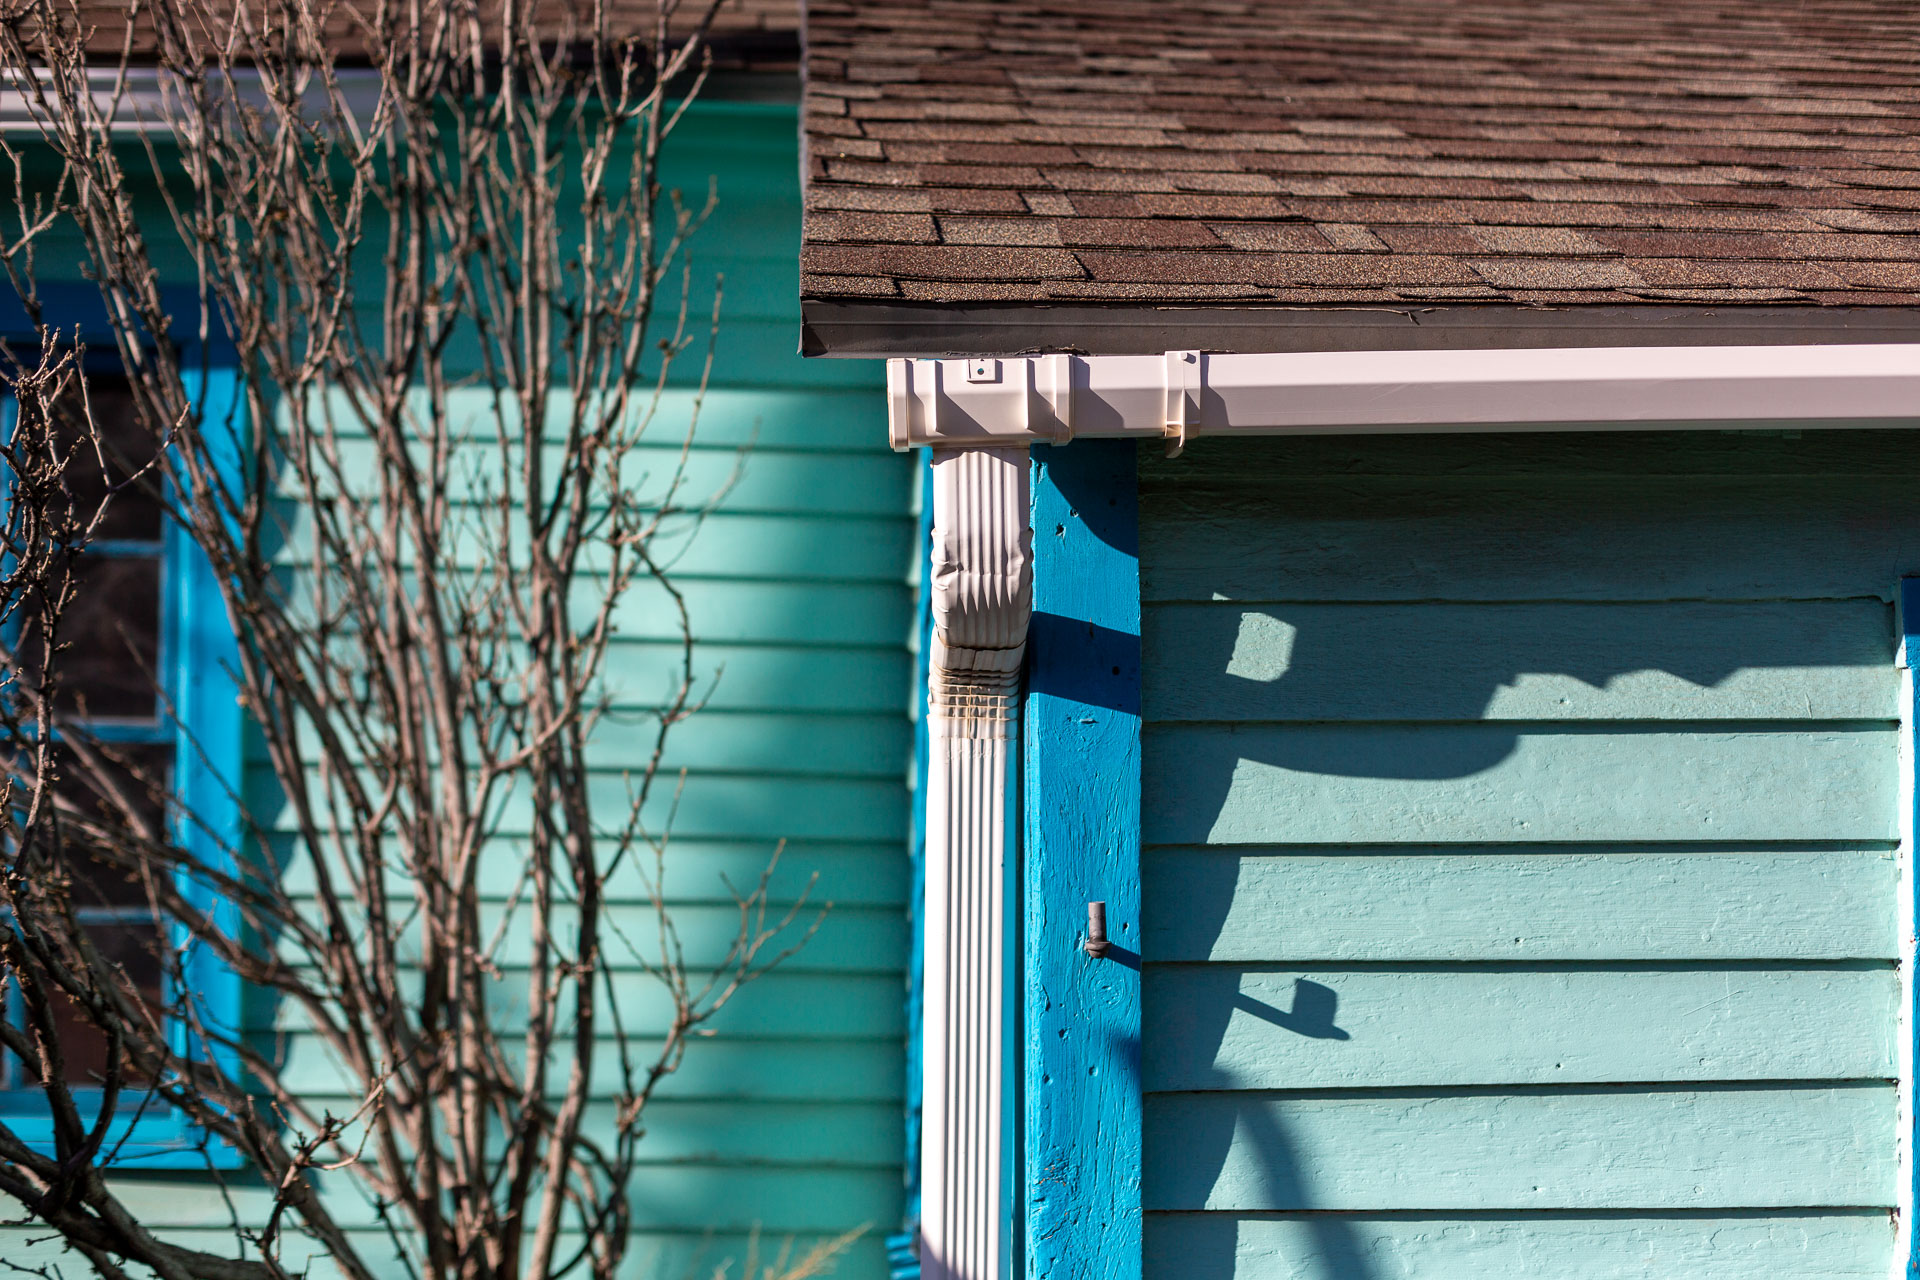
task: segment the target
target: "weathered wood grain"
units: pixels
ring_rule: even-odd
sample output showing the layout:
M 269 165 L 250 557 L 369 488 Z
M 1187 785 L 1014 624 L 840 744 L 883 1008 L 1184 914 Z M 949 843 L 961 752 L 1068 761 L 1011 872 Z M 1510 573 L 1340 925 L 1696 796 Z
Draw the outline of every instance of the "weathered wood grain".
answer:
M 1249 970 L 1223 965 L 1148 966 L 1144 994 L 1148 1035 L 1143 1056 L 1146 1088 L 1159 1091 L 1414 1087 L 1672 1081 L 1891 1079 L 1897 1072 L 1895 1037 L 1901 984 L 1890 965 L 1836 969 L 1530 969 L 1511 966 L 1412 968 Z
M 1758 840 L 1881 840 L 1895 838 L 1897 740 L 1892 730 L 1570 732 L 1486 726 L 1252 725 L 1147 727 L 1143 759 L 1144 828 L 1148 843 Z
M 1143 621 L 1143 700 L 1148 721 L 1474 721 L 1895 719 L 1899 716 L 1891 607 L 1878 599 L 1844 601 L 1743 603 L 1455 605 L 1167 604 L 1147 609 Z
M 1140 676 L 1134 446 L 1103 441 L 1035 450 L 1033 501 L 1035 573 L 1024 734 L 1025 847 L 1024 1090 L 1025 1274 L 1057 1280 L 1139 1280 L 1141 1263 L 1140 926 Z M 1084 953 L 1088 902 L 1105 902 L 1112 951 L 1099 959 Z
M 1895 854 L 1888 850 L 1773 851 L 1769 850 L 1611 851 L 1589 849 L 1452 852 L 1385 846 L 1348 853 L 1156 849 L 1145 856 L 1145 954 L 1149 960 L 1251 962 L 1469 960 L 1839 959 L 1895 957 L 1898 944 L 1892 901 L 1899 881 Z
M 1713 1212 L 1662 1216 L 1576 1217 L 1557 1216 L 1372 1218 L 1361 1215 L 1295 1215 L 1253 1218 L 1224 1214 L 1153 1214 L 1147 1219 L 1148 1274 L 1159 1280 L 1350 1280 L 1383 1280 L 1415 1275 L 1422 1280 L 1691 1280 L 1884 1280 L 1894 1229 L 1885 1212 L 1769 1213 L 1735 1216 Z
M 1798 1208 L 1892 1206 L 1895 1193 L 1895 1090 L 1890 1086 L 1539 1090 L 1487 1093 L 1314 1095 L 1212 1094 L 1149 1095 L 1146 1113 L 1146 1202 L 1148 1210 L 1402 1210 Z

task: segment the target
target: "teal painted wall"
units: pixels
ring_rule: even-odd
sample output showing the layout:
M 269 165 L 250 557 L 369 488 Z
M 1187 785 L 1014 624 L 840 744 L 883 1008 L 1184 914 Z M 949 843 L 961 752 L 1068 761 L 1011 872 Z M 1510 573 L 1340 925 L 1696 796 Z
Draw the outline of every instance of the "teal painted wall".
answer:
M 1920 562 L 1920 443 L 1908 432 L 1497 436 L 1203 442 L 1173 462 L 1142 453 L 1144 1027 L 1146 1274 L 1154 1280 L 1563 1280 L 1883 1277 L 1891 1272 L 1898 1135 L 1900 734 L 1892 591 Z
M 868 1223 L 872 1229 L 834 1274 L 864 1280 L 886 1275 L 881 1240 L 902 1215 L 904 975 L 907 960 L 910 568 L 914 532 L 912 459 L 886 450 L 882 367 L 871 362 L 801 360 L 797 346 L 799 196 L 796 113 L 790 105 L 713 102 L 693 108 L 669 149 L 663 180 L 698 204 L 713 177 L 720 203 L 692 247 L 696 316 L 708 313 L 714 273 L 725 274 L 721 334 L 692 466 L 695 490 L 710 492 L 744 456 L 744 470 L 716 513 L 681 549 L 677 577 L 689 597 L 702 669 L 718 678 L 709 708 L 676 732 L 668 767 L 688 769 L 669 878 L 691 960 L 715 959 L 731 934 L 733 909 L 721 875 L 749 884 L 782 838 L 788 842 L 776 891 L 786 901 L 817 874 L 812 900 L 835 904 L 819 933 L 797 958 L 746 990 L 716 1023 L 716 1037 L 695 1045 L 651 1112 L 638 1200 L 633 1276 L 676 1280 L 745 1254 L 750 1233 L 761 1233 L 764 1256 L 790 1235 L 807 1241 Z M 226 1210 L 201 1179 L 158 1175 L 125 1179 L 129 1195 L 169 1230 L 217 1246 Z M 671 640 L 636 592 L 610 665 L 611 680 L 641 707 L 664 689 Z M 262 1012 L 259 1031 L 280 1035 L 290 1070 L 316 1097 L 338 1087 L 332 1066 L 299 1024 Z M 625 795 L 620 771 L 645 763 L 644 734 L 613 719 L 595 741 L 611 795 Z M 655 453 L 671 464 L 691 393 L 671 393 Z M 277 806 L 269 768 L 256 757 L 247 784 L 257 816 L 271 823 Z M 633 974 L 629 1017 L 661 1019 L 651 979 Z M 13 1258 L 45 1255 L 44 1232 L 0 1232 Z M 513 886 L 514 850 L 503 838 L 492 892 L 503 899 Z M 637 881 L 609 886 L 636 924 L 647 910 Z M 342 1200 L 339 1212 L 376 1236 L 369 1208 Z M 699 366 L 697 353 L 679 365 L 683 387 Z M 288 871 L 296 886 L 311 875 L 296 862 Z

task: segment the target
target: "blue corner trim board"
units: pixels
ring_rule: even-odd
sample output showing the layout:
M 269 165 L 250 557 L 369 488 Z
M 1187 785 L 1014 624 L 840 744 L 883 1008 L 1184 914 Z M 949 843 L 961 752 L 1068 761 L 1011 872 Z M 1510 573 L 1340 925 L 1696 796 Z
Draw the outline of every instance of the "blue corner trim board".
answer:
M 902 1232 L 887 1238 L 890 1280 L 918 1280 L 920 1272 L 915 1246 L 920 1212 L 920 1162 L 923 1087 L 924 929 L 926 798 L 930 749 L 927 716 L 927 664 L 932 635 L 930 574 L 932 529 L 931 449 L 919 451 L 919 523 L 915 546 L 918 559 L 915 625 L 918 641 L 913 679 L 914 751 L 910 838 L 911 884 L 909 903 L 911 929 L 906 1016 L 904 1176 L 905 1180 L 905 1219 Z
M 1033 449 L 1034 602 L 1024 723 L 1024 1241 L 1028 1280 L 1139 1280 L 1141 1275 L 1140 878 L 1140 621 L 1135 444 L 1119 441 L 1082 441 Z M 1087 903 L 1105 901 L 1111 950 L 1097 959 L 1085 953 Z
M 1913 669 L 1920 658 L 1920 577 L 1905 577 L 1899 581 L 1898 611 L 1904 663 L 1909 671 L 1908 687 L 1913 701 L 1906 707 L 1907 767 L 1920 769 L 1920 672 Z M 1909 1117 L 1910 1128 L 1907 1134 L 1910 1183 L 1906 1190 L 1904 1209 L 1909 1216 L 1909 1254 L 1906 1264 L 1907 1280 L 1920 1280 L 1920 1230 L 1920 1222 L 1910 1221 L 1914 1215 L 1920 1215 L 1920 1157 L 1920 1113 Z M 1908 892 L 1916 895 L 1913 918 L 1920 921 L 1920 877 L 1915 876 L 1911 861 L 1915 855 L 1915 842 L 1920 839 L 1920 779 L 1907 779 L 1916 809 L 1908 818 Z M 1908 1035 L 1915 1037 L 1911 1070 L 1920 1072 L 1920 985 L 1910 973 L 1908 982 L 1909 998 L 1917 1001 L 1908 1011 Z M 1909 1081 L 1910 1091 L 1916 1082 Z
M 921 1272 L 916 1246 L 916 1231 L 909 1230 L 885 1237 L 885 1244 L 888 1267 L 888 1280 L 919 1280 Z
M 183 527 L 168 526 L 168 561 L 173 570 L 173 650 L 169 660 L 176 709 L 175 776 L 182 814 L 180 839 L 200 863 L 233 875 L 245 838 L 241 805 L 244 747 L 244 716 L 238 679 L 240 647 L 213 567 Z M 229 366 L 187 372 L 187 388 L 199 408 L 202 435 L 220 482 L 236 497 L 243 491 L 246 448 L 245 404 L 237 371 Z M 238 1041 L 243 1027 L 243 994 L 239 976 L 205 948 L 193 948 L 184 969 L 210 1032 Z M 189 1167 L 238 1167 L 238 1153 L 182 1125 L 192 1156 L 180 1163 Z M 195 898 L 229 936 L 242 936 L 240 909 L 202 884 L 194 886 Z M 185 1026 L 175 1026 L 181 1053 L 213 1057 L 231 1075 L 240 1075 L 239 1055 L 229 1045 L 189 1045 Z M 189 942 L 183 930 L 178 945 Z

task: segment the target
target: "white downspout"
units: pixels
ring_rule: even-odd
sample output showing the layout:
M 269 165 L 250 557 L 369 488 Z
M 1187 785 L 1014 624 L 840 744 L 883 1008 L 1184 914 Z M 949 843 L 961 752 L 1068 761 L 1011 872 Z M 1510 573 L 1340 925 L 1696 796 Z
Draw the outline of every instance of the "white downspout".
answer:
M 1008 815 L 1009 746 L 1017 722 L 1019 681 L 1031 608 L 1028 449 L 1018 446 L 938 450 L 934 453 L 931 576 L 932 642 L 929 657 L 929 752 L 926 843 L 921 1263 L 923 1280 L 997 1280 L 1003 1248 L 1001 1183 L 1004 885 Z

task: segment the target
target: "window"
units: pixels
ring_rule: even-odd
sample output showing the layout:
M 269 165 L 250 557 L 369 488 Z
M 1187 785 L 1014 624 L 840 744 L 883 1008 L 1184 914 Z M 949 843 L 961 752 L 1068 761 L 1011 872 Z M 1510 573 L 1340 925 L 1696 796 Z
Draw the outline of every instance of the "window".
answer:
M 171 822 L 176 836 L 201 860 L 226 865 L 240 837 L 241 715 L 231 673 L 238 654 L 215 578 L 188 535 L 164 520 L 160 502 L 126 488 L 117 493 L 79 567 L 79 588 L 62 625 L 67 642 L 58 697 L 65 710 L 86 720 L 96 737 L 166 790 L 151 797 L 156 818 Z M 76 905 L 95 940 L 162 1007 L 176 995 L 158 957 L 156 943 L 184 944 L 184 937 L 164 940 L 140 890 L 120 877 L 73 865 Z M 108 1142 L 116 1166 L 169 1168 L 232 1164 L 232 1154 L 157 1101 L 129 1089 Z M 128 460 L 137 463 L 140 438 L 125 377 L 115 368 L 89 368 L 86 391 L 98 426 Z M 239 981 L 202 949 L 188 950 L 179 980 L 190 986 L 204 1019 L 226 1029 L 239 1027 Z M 9 1057 L 0 1080 L 0 1114 L 24 1140 L 52 1145 L 40 1093 Z M 232 416 L 241 411 L 231 371 L 192 379 L 209 432 L 236 439 Z M 97 1079 L 105 1052 L 91 1028 L 76 1020 L 62 1040 L 70 1084 L 81 1090 Z M 75 483 L 77 500 L 89 507 L 102 495 L 101 479 Z M 10 430 L 18 407 L 9 400 L 0 406 Z M 176 1026 L 176 1050 L 188 1051 L 186 1027 Z

